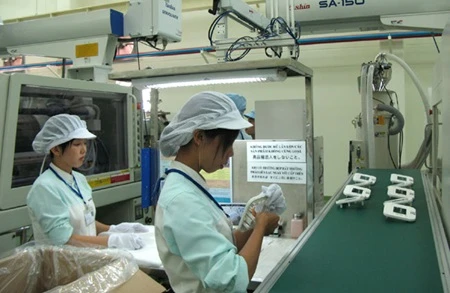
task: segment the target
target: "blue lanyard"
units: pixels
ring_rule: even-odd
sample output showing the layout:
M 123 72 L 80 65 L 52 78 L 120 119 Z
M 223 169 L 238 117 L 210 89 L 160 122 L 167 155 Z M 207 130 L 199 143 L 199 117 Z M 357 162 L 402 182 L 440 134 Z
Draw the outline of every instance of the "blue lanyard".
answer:
M 74 181 L 76 188 L 77 189 L 75 189 L 62 178 L 53 168 L 49 167 L 50 170 L 54 173 L 56 177 L 67 185 L 78 197 L 82 200 L 85 205 L 87 205 L 86 202 L 83 197 L 76 181 L 75 176 L 73 176 Z
M 229 217 L 229 215 L 224 211 L 222 207 L 207 190 L 187 174 L 180 170 L 176 169 L 170 169 L 165 171 L 166 176 L 167 175 L 171 173 L 177 173 L 181 175 L 187 179 L 192 183 L 206 195 L 209 199 L 213 201 L 213 202 L 218 208 L 222 210 L 227 217 Z M 160 178 L 157 183 L 155 188 L 159 189 L 160 183 L 161 181 L 165 179 L 166 178 Z M 155 191 L 159 193 L 159 190 Z

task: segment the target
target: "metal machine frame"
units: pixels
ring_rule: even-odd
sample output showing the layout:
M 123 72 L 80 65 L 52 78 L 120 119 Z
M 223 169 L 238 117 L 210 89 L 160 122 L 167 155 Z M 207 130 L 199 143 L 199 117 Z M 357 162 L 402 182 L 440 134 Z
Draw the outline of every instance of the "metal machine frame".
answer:
M 126 170 L 119 170 L 87 176 L 88 181 L 100 179 L 129 172 L 129 179 L 122 182 L 103 185 L 93 189 L 93 197 L 97 207 L 103 206 L 138 197 L 141 193 L 140 187 L 140 156 L 139 151 L 141 146 L 140 125 L 141 114 L 137 109 L 138 100 L 131 93 L 131 88 L 124 87 L 113 84 L 98 83 L 68 79 L 62 79 L 22 74 L 0 75 L 1 94 L 0 105 L 2 112 L 0 122 L 0 137 L 2 144 L 0 151 L 0 168 L 1 172 L 0 183 L 2 194 L 0 198 L 0 235 L 11 233 L 22 227 L 30 225 L 26 203 L 26 196 L 31 187 L 30 185 L 15 188 L 11 188 L 12 176 L 12 168 L 14 164 L 14 152 L 17 127 L 11 124 L 18 122 L 18 111 L 22 85 L 29 85 L 39 87 L 53 88 L 57 91 L 71 90 L 97 92 L 101 94 L 116 93 L 123 94 L 126 99 L 125 103 L 126 119 L 127 146 L 126 155 L 128 159 Z
M 108 76 L 111 80 L 130 81 L 141 90 L 148 84 L 153 84 L 152 79 L 160 79 L 166 77 L 172 77 L 176 76 L 180 80 L 194 76 L 205 76 L 212 79 L 217 75 L 223 76 L 228 73 L 233 74 L 239 72 L 250 77 L 255 70 L 264 70 L 269 69 L 284 73 L 288 77 L 305 77 L 306 122 L 307 163 L 308 168 L 307 183 L 307 213 L 309 223 L 314 217 L 314 186 L 313 182 L 314 174 L 314 137 L 313 114 L 313 91 L 312 93 L 313 72 L 311 69 L 297 61 L 290 59 L 272 59 L 270 60 L 246 61 L 196 66 L 179 67 L 159 69 L 149 69 L 138 71 L 133 71 L 116 73 L 112 73 Z M 154 98 L 158 91 L 152 87 L 152 111 L 157 111 L 157 99 Z M 151 127 L 156 129 L 153 133 L 157 133 L 156 123 Z

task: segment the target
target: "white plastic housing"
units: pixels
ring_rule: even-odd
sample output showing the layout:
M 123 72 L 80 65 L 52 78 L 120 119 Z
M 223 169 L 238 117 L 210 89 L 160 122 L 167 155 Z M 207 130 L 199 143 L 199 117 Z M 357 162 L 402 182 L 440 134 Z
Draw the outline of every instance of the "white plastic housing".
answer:
M 374 176 L 369 175 L 361 173 L 355 173 L 353 177 L 353 181 L 355 182 L 362 183 L 366 183 L 366 182 L 371 185 L 375 184 L 376 182 L 376 177 Z
M 412 197 L 413 198 L 415 197 L 415 193 L 414 190 L 406 188 L 393 185 L 389 186 L 388 185 L 388 190 L 387 195 L 390 197 L 398 198 L 402 198 L 406 197 L 408 198 Z
M 406 186 L 410 186 L 414 184 L 414 180 L 412 177 L 398 174 L 391 174 L 390 179 L 391 183 L 396 184 L 398 184 L 404 187 Z
M 182 32 L 181 28 L 182 20 L 182 0 L 172 0 L 168 1 L 162 0 L 131 0 L 129 4 L 128 10 L 124 18 L 124 35 L 132 37 L 149 37 L 147 38 L 157 37 L 168 42 L 177 42 L 181 41 Z
M 354 185 L 347 185 L 344 190 L 344 192 L 343 192 L 345 196 L 359 197 L 363 197 L 367 199 L 370 198 L 371 190 L 367 188 Z
M 416 220 L 416 209 L 412 207 L 393 203 L 386 202 L 384 205 L 383 213 L 386 217 L 395 219 L 403 221 L 412 222 Z

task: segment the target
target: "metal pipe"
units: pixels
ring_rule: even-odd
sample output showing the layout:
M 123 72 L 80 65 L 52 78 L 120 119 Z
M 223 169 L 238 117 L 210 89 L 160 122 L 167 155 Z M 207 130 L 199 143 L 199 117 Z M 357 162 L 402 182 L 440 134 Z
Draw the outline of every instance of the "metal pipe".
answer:
M 298 40 L 298 45 L 310 45 L 325 44 L 349 42 L 374 41 L 379 40 L 386 40 L 390 35 L 392 39 L 420 38 L 427 37 L 432 37 L 433 33 L 427 32 L 399 32 L 397 33 L 383 33 L 373 34 L 355 35 L 332 37 L 309 38 Z M 190 48 L 152 52 L 139 53 L 140 58 L 147 57 L 159 57 L 192 54 L 198 54 L 202 51 L 207 52 L 215 52 L 214 47 L 194 47 Z M 62 66 L 62 61 L 55 61 L 53 62 L 46 62 L 13 66 L 0 67 L 0 72 L 2 71 L 21 70 L 29 68 L 36 68 L 50 66 Z M 126 55 L 116 56 L 116 60 L 132 58 L 137 58 L 137 54 L 130 54 Z M 65 65 L 71 65 L 73 61 L 68 60 Z M 436 36 L 440 36 L 440 34 L 434 34 Z
M 285 17 L 287 26 L 290 27 L 291 23 L 290 13 L 289 6 L 290 1 L 285 0 L 286 11 L 286 15 Z
M 274 0 L 275 4 L 274 2 L 275 8 L 275 16 L 274 16 L 275 18 L 279 16 L 279 5 L 278 0 Z M 277 34 L 280 33 L 279 28 L 279 23 L 277 22 L 275 22 L 275 30 Z
M 294 33 L 295 31 L 295 23 L 294 8 L 295 8 L 294 5 L 294 0 L 290 0 L 291 12 L 290 10 L 291 16 L 291 29 Z
M 270 10 L 271 12 L 270 19 L 274 18 L 274 0 L 270 0 Z

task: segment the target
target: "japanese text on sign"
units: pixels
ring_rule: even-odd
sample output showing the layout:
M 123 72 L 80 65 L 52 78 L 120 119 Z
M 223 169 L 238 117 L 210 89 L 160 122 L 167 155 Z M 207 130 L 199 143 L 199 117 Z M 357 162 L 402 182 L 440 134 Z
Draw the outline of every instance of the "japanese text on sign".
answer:
M 289 142 L 249 142 L 247 145 L 247 181 L 252 182 L 290 183 L 301 184 L 306 184 L 306 149 L 304 141 L 293 141 Z

